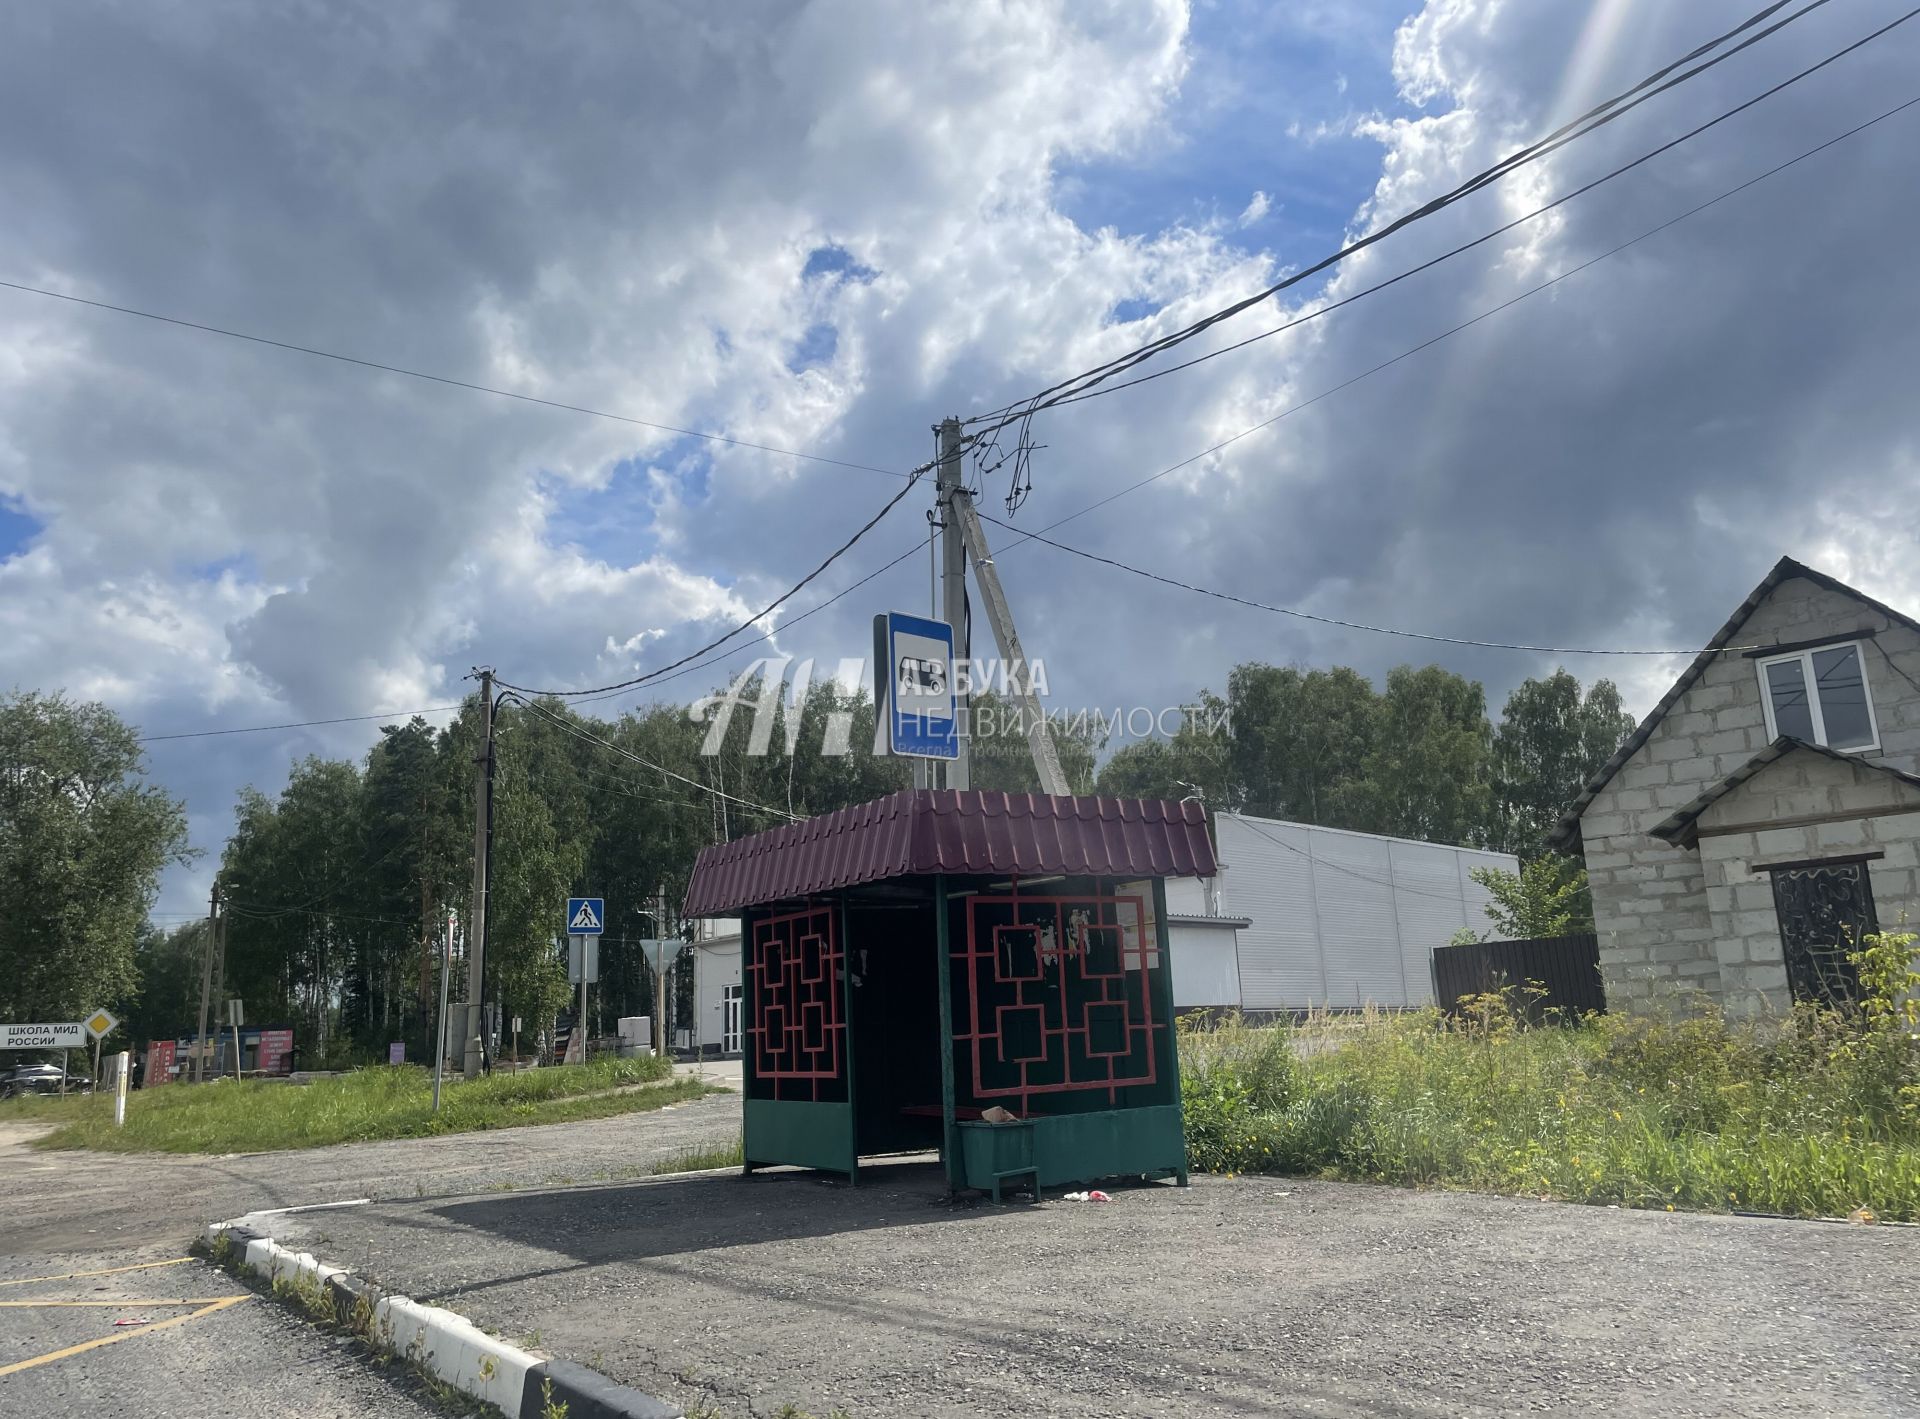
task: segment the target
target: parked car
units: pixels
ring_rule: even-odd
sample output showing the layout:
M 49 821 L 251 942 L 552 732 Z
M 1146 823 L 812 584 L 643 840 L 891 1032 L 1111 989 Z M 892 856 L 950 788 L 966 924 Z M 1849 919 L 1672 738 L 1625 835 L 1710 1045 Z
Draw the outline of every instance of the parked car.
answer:
M 59 1065 L 42 1063 L 19 1066 L 0 1076 L 0 1099 L 28 1095 L 59 1095 L 62 1091 L 63 1071 Z M 71 1093 L 91 1093 L 94 1081 L 82 1074 L 65 1074 L 65 1090 Z

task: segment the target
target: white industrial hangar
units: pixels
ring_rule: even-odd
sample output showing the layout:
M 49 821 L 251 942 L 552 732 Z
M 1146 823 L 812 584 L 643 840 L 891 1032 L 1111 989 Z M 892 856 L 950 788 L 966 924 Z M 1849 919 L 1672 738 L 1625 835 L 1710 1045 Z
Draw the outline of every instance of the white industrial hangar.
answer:
M 1237 931 L 1238 1001 L 1231 1002 L 1248 1011 L 1301 1010 L 1312 1007 L 1417 1006 L 1433 1001 L 1430 953 L 1465 926 L 1484 934 L 1492 929 L 1484 911 L 1491 895 L 1468 875 L 1475 866 L 1518 871 L 1516 858 L 1505 854 L 1220 812 L 1214 817 L 1219 870 L 1213 895 L 1218 911 L 1249 923 Z M 1181 961 L 1175 953 L 1175 989 L 1179 992 Z

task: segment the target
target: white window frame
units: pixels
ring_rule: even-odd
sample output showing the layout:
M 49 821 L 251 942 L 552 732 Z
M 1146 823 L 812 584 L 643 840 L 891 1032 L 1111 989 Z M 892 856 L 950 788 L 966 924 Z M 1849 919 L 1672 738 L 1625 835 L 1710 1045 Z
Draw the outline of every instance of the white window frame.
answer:
M 1757 659 L 1755 664 L 1769 741 L 1781 737 L 1776 722 L 1767 670 L 1772 665 L 1790 662 L 1798 663 L 1808 695 L 1815 742 L 1836 752 L 1849 754 L 1878 752 L 1880 745 L 1877 722 L 1864 650 L 1864 640 L 1843 640 L 1806 647 L 1793 652 Z M 1872 739 L 1869 743 L 1843 748 L 1829 744 L 1812 657 L 1815 653 L 1851 647 L 1859 665 Z

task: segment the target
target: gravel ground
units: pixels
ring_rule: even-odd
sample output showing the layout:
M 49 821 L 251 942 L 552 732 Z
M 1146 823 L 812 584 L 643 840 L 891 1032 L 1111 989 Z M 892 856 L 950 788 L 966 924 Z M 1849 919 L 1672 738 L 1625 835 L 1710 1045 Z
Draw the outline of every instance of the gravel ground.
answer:
M 1268 1414 L 1402 1416 L 1502 1414 L 1887 1416 L 1920 1414 L 1920 1231 L 1614 1210 L 1457 1194 L 1257 1179 L 1197 1179 L 1190 1190 L 1148 1185 L 1116 1192 L 1114 1202 L 948 1206 L 931 1168 L 874 1169 L 856 1190 L 798 1173 L 696 1178 L 381 1205 L 282 1219 L 287 1238 L 511 1335 L 539 1332 L 543 1346 L 662 1396 L 732 1414 L 776 1414 L 784 1403 L 860 1416 Z

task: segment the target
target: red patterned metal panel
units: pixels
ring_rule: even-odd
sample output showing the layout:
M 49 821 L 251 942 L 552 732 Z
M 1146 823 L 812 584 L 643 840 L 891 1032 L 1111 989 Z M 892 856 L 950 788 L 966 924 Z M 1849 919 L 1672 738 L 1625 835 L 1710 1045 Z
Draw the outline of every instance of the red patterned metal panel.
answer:
M 847 1050 L 840 1004 L 842 951 L 837 932 L 837 911 L 830 907 L 820 907 L 755 921 L 745 967 L 753 1011 L 747 1030 L 755 1080 L 771 1082 L 773 1098 L 821 1099 L 822 1085 L 843 1080 Z
M 711 916 L 895 877 L 940 873 L 1030 876 L 1062 874 L 1122 877 L 1212 876 L 1216 866 L 1200 803 L 923 789 L 906 791 L 702 850 L 696 862 L 683 907 L 684 916 Z
M 976 1101 L 1008 1099 L 1023 1116 L 1037 1095 L 1100 1089 L 1115 1103 L 1118 1088 L 1157 1083 L 1155 1032 L 1168 1027 L 1153 1016 L 1150 972 L 1160 964 L 1151 910 L 1142 896 L 1072 897 L 1009 895 L 968 897 L 964 951 L 967 1004 L 966 1029 L 955 1031 L 955 1044 L 971 1062 L 971 1095 Z

